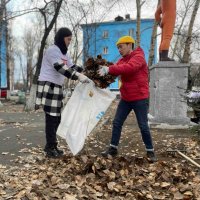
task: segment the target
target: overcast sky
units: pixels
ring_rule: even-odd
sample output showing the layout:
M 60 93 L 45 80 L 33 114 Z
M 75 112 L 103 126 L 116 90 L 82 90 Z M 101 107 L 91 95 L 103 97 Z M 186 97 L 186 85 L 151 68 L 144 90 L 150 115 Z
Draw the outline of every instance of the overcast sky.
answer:
M 135 0 L 118 0 L 117 2 L 107 13 L 102 15 L 103 9 L 99 9 L 99 8 L 98 4 L 94 9 L 94 13 L 98 15 L 97 17 L 102 16 L 101 20 L 106 21 L 114 20 L 115 17 L 119 15 L 125 17 L 126 14 L 130 14 L 130 16 L 132 19 L 136 18 L 136 5 Z M 23 35 L 23 31 L 28 28 L 32 29 L 32 22 L 34 15 L 28 14 L 30 15 L 26 15 L 19 17 L 12 21 L 13 31 L 13 35 L 18 38 L 21 38 Z M 141 12 L 141 17 L 144 18 L 154 18 L 154 14 L 157 6 L 157 0 L 146 0 L 146 2 L 143 6 Z M 28 0 L 11 0 L 10 6 L 11 10 L 22 10 L 25 8 L 30 8 L 30 4 L 29 6 L 30 1 Z M 195 23 L 195 25 L 194 29 L 200 28 L 200 10 L 199 8 Z M 183 5 L 183 0 L 177 0 L 177 10 L 178 12 L 182 9 Z M 112 0 L 101 0 L 102 4 L 107 6 L 107 7 L 111 4 Z M 158 34 L 160 31 L 160 29 L 158 29 Z M 82 0 L 85 2 L 88 0 Z M 40 3 L 44 1 L 38 1 Z M 188 17 L 188 20 L 190 20 L 190 17 Z M 179 18 L 178 16 L 177 19 Z
M 130 14 L 131 18 L 136 18 L 136 9 L 135 0 L 124 0 L 122 1 L 118 1 L 115 5 L 111 10 L 112 11 L 105 14 L 107 15 L 104 15 L 104 20 L 107 21 L 112 20 L 117 16 L 119 15 L 125 17 L 126 14 Z M 17 18 L 14 20 L 13 21 L 13 26 L 15 35 L 20 36 L 21 36 L 23 31 L 21 31 L 25 28 L 31 27 L 31 24 L 32 18 L 30 14 L 29 15 L 25 15 Z M 153 18 L 154 16 L 154 10 L 156 7 L 156 1 L 148 0 L 146 4 L 144 6 L 142 10 L 142 18 Z M 27 7 L 28 1 L 20 0 L 11 0 L 12 3 L 8 6 L 12 7 L 10 8 L 16 10 L 22 9 Z M 98 6 L 96 9 L 98 10 Z M 21 4 L 20 6 L 18 5 Z M 105 1 L 107 0 L 103 0 Z M 153 1 L 153 5 L 152 3 Z
M 107 21 L 114 19 L 115 17 L 119 15 L 124 17 L 126 14 L 130 14 L 131 18 L 136 18 L 136 5 L 135 0 L 118 0 L 116 4 L 111 8 L 110 12 L 107 12 L 104 16 L 104 20 Z M 23 28 L 31 26 L 31 15 L 26 15 L 17 18 L 13 21 L 13 25 L 15 30 L 15 34 L 17 34 L 21 35 L 21 32 Z M 154 18 L 154 13 L 156 9 L 157 4 L 157 0 L 146 0 L 146 3 L 143 5 L 142 10 L 141 17 L 144 18 Z M 9 7 L 13 10 L 22 10 L 25 8 L 30 8 L 30 1 L 26 0 L 11 0 L 9 4 Z M 177 0 L 177 11 L 181 9 L 183 6 L 183 0 Z M 112 0 L 102 0 L 101 3 L 107 6 L 111 4 Z M 199 23 L 200 19 L 200 8 L 199 10 L 196 19 L 196 23 Z M 99 8 L 98 4 L 96 8 L 96 13 L 100 13 L 103 9 L 99 9 Z M 82 0 L 85 2 L 88 0 Z M 43 1 L 37 1 L 40 3 Z

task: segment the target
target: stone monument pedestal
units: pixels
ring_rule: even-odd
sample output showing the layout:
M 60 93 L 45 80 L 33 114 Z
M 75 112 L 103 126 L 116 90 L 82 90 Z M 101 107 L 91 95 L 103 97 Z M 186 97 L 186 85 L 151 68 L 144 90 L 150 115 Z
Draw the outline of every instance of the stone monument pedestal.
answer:
M 154 117 L 149 121 L 152 123 L 165 123 L 173 125 L 181 125 L 179 124 L 185 125 L 190 123 L 190 118 L 187 117 L 187 103 L 183 96 L 184 96 L 187 88 L 188 80 L 188 69 L 190 65 L 188 64 L 181 63 L 169 61 L 162 61 L 150 67 L 150 102 L 149 113 Z

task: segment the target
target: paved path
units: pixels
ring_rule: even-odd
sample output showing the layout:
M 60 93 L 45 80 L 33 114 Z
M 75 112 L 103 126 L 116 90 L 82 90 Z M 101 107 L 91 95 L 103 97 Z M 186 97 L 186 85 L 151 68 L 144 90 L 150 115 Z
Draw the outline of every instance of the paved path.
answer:
M 33 112 L 29 113 L 23 111 L 23 105 L 17 105 L 12 102 L 5 102 L 3 107 L 0 107 L 0 165 L 9 165 L 14 166 L 17 164 L 13 161 L 20 156 L 28 156 L 31 149 L 34 148 L 43 148 L 45 143 L 44 124 L 44 115 L 42 111 L 37 113 Z M 130 149 L 135 152 L 135 150 L 145 153 L 144 146 L 142 142 L 141 137 L 134 114 L 132 112 L 129 116 L 125 123 L 122 136 L 120 152 L 124 152 L 125 153 L 130 152 Z M 189 129 L 178 130 L 164 129 L 158 129 L 152 128 L 152 134 L 155 146 L 156 152 L 160 151 L 168 145 L 168 141 L 170 137 L 177 139 L 186 138 L 195 136 L 195 133 L 191 133 Z M 97 128 L 97 133 L 92 136 L 89 141 L 87 148 L 91 147 L 91 152 L 99 155 L 100 153 L 110 141 L 111 129 L 111 122 L 114 116 L 115 109 L 116 107 L 116 103 L 113 103 L 113 105 L 107 113 L 108 120 L 107 130 L 103 132 Z
M 0 164 L 5 165 L 14 165 L 14 163 L 13 159 L 15 159 L 19 156 L 24 156 L 25 153 L 19 151 L 25 151 L 25 148 L 35 147 L 39 146 L 38 145 L 43 148 L 45 139 L 44 136 L 44 116 L 42 112 L 40 113 L 18 113 L 14 112 L 12 113 L 0 112 Z

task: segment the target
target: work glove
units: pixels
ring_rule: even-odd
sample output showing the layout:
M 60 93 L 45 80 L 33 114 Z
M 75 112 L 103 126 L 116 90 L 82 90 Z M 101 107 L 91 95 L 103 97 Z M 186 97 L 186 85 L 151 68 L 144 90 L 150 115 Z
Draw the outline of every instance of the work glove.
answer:
M 71 68 L 80 73 L 83 71 L 83 68 L 77 65 L 73 65 Z
M 85 75 L 78 72 L 75 73 L 75 74 L 78 78 L 78 80 L 82 83 L 89 83 L 90 81 L 90 79 L 86 76 Z
M 100 76 L 104 76 L 108 74 L 109 70 L 110 69 L 106 66 L 100 66 L 99 71 L 98 69 L 98 73 Z

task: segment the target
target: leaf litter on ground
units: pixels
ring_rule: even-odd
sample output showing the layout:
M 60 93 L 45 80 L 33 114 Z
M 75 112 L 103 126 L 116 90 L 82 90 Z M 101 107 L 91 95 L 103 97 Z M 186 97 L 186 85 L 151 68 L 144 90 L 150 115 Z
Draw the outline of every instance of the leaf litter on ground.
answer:
M 122 133 L 119 156 L 112 159 L 106 159 L 100 156 L 100 151 L 104 149 L 110 138 L 112 126 L 112 117 L 104 116 L 109 118 L 109 123 L 98 127 L 90 136 L 87 140 L 83 150 L 76 156 L 72 156 L 66 144 L 61 143 L 62 147 L 65 151 L 65 155 L 60 159 L 47 159 L 45 156 L 41 147 L 28 147 L 21 150 L 21 152 L 27 152 L 26 156 L 19 156 L 13 160 L 17 165 L 13 167 L 9 167 L 0 165 L 0 200 L 57 200 L 82 200 L 86 199 L 91 200 L 138 200 L 159 199 L 174 200 L 178 199 L 191 200 L 200 200 L 200 170 L 176 154 L 167 154 L 166 148 L 186 148 L 188 156 L 197 161 L 200 156 L 200 152 L 199 141 L 192 137 L 180 131 L 176 135 L 166 130 L 152 129 L 152 135 L 159 161 L 155 163 L 150 163 L 146 158 L 144 152 L 144 148 L 138 128 L 133 127 L 133 123 L 128 121 L 125 125 Z M 131 113 L 130 118 L 135 117 Z M 112 115 L 113 111 L 108 113 Z

